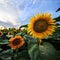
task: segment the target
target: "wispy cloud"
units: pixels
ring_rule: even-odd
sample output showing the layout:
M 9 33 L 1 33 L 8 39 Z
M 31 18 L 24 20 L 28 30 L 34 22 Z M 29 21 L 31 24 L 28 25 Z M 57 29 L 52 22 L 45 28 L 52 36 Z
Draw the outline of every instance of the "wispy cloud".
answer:
M 13 6 L 13 4 L 11 0 L 0 0 L 0 21 L 7 23 L 11 23 L 14 27 L 14 25 L 19 25 L 20 23 L 18 19 L 19 14 L 18 13 L 17 9 Z
M 18 25 L 17 26 L 21 24 L 21 21 L 24 21 L 27 17 L 29 13 L 25 11 L 27 11 L 27 8 L 31 2 L 30 0 L 30 2 L 27 0 L 21 0 L 23 1 L 17 0 L 0 0 L 0 21 L 1 21 L 5 23 L 11 23 L 14 27 L 14 25 Z
M 0 23 L 1 21 L 3 26 L 4 25 L 10 26 L 8 25 L 12 26 L 16 25 L 14 26 L 23 25 L 21 24 L 27 23 L 31 16 L 35 15 L 36 13 L 40 13 L 41 11 L 44 12 L 49 12 L 53 14 L 53 16 L 56 16 L 55 17 L 59 15 L 59 13 L 58 15 L 55 11 L 55 9 L 59 7 L 60 3 L 59 2 L 60 0 L 56 0 L 58 1 L 54 0 L 53 1 L 51 0 L 46 0 L 48 1 L 44 0 L 0 0 Z M 1 26 L 1 22 L 0 24 Z M 57 14 L 55 14 L 55 13 L 56 13 Z
M 17 25 L 18 22 L 15 20 L 17 20 L 16 16 L 11 13 L 5 11 L 1 11 L 0 9 L 0 21 L 5 22 L 9 23 L 7 22 L 9 22 L 13 24 L 13 25 Z

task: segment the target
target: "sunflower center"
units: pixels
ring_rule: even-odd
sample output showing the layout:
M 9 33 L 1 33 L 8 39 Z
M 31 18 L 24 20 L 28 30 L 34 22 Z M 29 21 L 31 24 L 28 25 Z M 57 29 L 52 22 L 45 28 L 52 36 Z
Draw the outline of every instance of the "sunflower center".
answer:
M 2 34 L 3 33 L 0 33 L 0 37 Z
M 1 36 L 1 32 L 0 34 Z
M 19 45 L 21 41 L 19 40 L 21 39 L 16 38 L 13 42 L 12 44 L 15 45 Z
M 48 27 L 48 24 L 46 20 L 39 20 L 34 23 L 34 28 L 35 32 L 40 33 L 44 32 L 44 30 L 45 32 Z

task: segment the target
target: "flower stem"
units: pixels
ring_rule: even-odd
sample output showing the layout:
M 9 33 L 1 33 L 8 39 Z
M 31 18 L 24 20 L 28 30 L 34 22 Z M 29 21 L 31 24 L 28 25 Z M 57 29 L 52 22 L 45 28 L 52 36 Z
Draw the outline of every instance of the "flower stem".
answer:
M 39 39 L 38 44 L 38 45 L 42 45 L 43 44 L 43 40 L 41 39 Z
M 12 48 L 12 53 L 11 60 L 15 60 L 14 57 L 14 50 Z
M 17 57 L 18 55 L 18 49 L 16 49 Z

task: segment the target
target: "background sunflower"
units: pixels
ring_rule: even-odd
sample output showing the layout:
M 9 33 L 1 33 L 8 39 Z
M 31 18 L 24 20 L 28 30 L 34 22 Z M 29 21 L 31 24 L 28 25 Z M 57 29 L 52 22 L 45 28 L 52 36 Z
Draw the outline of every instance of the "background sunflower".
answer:
M 8 35 L 11 35 L 11 32 L 8 32 Z
M 24 42 L 23 38 L 20 36 L 15 36 L 15 37 L 10 39 L 10 43 L 9 46 L 14 49 L 21 48 L 19 47 L 23 46 Z
M 0 36 L 4 35 L 3 34 L 2 30 L 1 32 L 0 30 Z

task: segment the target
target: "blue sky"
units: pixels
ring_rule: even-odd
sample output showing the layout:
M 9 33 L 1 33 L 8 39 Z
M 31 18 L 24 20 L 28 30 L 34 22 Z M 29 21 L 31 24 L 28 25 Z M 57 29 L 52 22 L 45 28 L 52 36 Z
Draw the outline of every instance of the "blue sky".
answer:
M 38 13 L 42 12 L 43 13 L 47 12 L 51 13 L 53 18 L 60 16 L 60 12 L 56 12 L 56 11 L 60 6 L 60 0 L 0 0 L 0 26 L 14 27 L 18 27 L 22 25 L 30 23 L 29 22 L 30 18 Z

